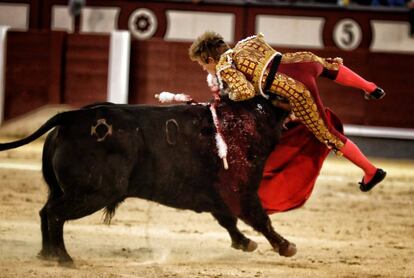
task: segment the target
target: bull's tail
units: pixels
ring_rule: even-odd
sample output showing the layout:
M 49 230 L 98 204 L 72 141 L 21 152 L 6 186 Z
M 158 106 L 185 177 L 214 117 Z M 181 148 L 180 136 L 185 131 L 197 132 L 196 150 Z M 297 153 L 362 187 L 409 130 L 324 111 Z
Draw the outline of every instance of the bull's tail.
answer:
M 26 137 L 16 141 L 5 143 L 0 143 L 0 151 L 16 148 L 22 146 L 31 142 L 35 140 L 47 132 L 51 129 L 57 126 L 64 124 L 67 121 L 68 117 L 69 119 L 68 114 L 75 111 L 68 111 L 70 112 L 66 112 L 60 113 L 51 118 L 32 134 Z

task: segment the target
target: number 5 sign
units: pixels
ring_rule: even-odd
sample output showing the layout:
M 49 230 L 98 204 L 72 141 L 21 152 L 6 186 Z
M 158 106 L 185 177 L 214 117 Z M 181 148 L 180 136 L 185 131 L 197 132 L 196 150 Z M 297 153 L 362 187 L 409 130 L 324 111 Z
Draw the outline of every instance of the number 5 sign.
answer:
M 338 21 L 334 28 L 333 33 L 333 39 L 337 47 L 341 48 L 341 49 L 350 51 L 356 49 L 360 45 L 362 38 L 362 33 L 360 25 L 356 21 L 352 19 L 343 19 Z

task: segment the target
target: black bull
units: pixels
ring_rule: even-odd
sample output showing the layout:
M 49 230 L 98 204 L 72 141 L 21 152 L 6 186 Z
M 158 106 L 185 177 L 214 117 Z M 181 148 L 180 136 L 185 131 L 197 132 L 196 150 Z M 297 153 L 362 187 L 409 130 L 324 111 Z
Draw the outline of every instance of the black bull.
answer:
M 276 251 L 283 256 L 293 256 L 296 252 L 296 247 L 273 230 L 270 219 L 262 207 L 257 192 L 265 162 L 280 137 L 281 125 L 287 113 L 274 107 L 267 100 L 258 98 L 237 104 L 224 99 L 217 107 L 217 115 L 221 121 L 221 130 L 228 145 L 229 170 L 224 170 L 222 160 L 218 157 L 215 137 L 216 133 L 209 107 L 202 105 L 181 105 L 161 106 L 98 104 L 58 114 L 50 119 L 30 136 L 15 142 L 0 144 L 0 150 L 15 148 L 31 142 L 52 128 L 56 127 L 47 137 L 44 145 L 42 161 L 42 172 L 49 189 L 48 200 L 40 212 L 42 237 L 42 249 L 39 255 L 44 258 L 58 258 L 61 263 L 73 261 L 64 247 L 63 228 L 65 221 L 84 217 L 105 207 L 107 221 L 112 217 L 118 204 L 128 197 L 138 197 L 176 208 L 193 210 L 197 212 L 210 212 L 229 233 L 233 248 L 249 251 L 256 250 L 257 244 L 243 235 L 237 228 L 237 217 L 264 235 Z

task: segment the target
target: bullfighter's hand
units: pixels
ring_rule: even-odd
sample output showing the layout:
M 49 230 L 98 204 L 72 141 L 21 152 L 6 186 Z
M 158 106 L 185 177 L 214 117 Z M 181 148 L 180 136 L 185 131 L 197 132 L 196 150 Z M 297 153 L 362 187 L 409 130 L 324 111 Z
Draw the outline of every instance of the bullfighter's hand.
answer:
M 286 130 L 288 129 L 287 125 L 289 122 L 296 121 L 297 119 L 293 112 L 290 112 L 290 113 L 285 119 L 282 124 L 282 128 Z

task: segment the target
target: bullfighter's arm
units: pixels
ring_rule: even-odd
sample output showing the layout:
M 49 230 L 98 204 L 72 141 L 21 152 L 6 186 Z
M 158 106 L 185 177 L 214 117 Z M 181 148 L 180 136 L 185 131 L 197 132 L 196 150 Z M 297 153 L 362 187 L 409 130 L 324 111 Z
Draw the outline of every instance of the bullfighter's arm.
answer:
M 224 69 L 219 72 L 219 78 L 228 85 L 229 89 L 229 98 L 234 101 L 240 101 L 247 100 L 252 98 L 256 95 L 254 87 L 246 78 L 244 74 L 233 67 L 229 67 Z

